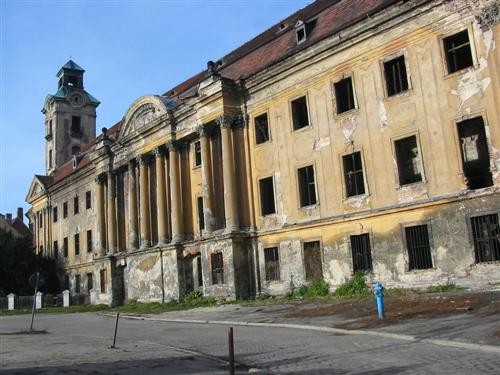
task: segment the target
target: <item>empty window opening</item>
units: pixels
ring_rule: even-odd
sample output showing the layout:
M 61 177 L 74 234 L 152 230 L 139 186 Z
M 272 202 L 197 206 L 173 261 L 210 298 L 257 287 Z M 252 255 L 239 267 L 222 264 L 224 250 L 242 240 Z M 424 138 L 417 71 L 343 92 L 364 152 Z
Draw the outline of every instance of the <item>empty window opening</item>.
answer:
M 53 159 L 52 150 L 49 150 L 48 159 L 49 169 L 53 168 L 52 167 L 52 163 Z
M 265 248 L 264 251 L 265 269 L 265 273 L 266 281 L 276 281 L 280 280 L 280 271 L 279 258 L 278 247 L 272 247 L 270 248 Z
M 91 191 L 86 191 L 85 198 L 85 203 L 86 209 L 90 209 L 92 205 L 91 198 Z
M 352 78 L 348 77 L 334 84 L 337 114 L 341 113 L 346 112 L 355 108 L 354 92 L 353 91 Z
M 311 242 L 305 242 L 303 247 L 304 251 L 304 257 L 305 273 L 306 281 L 318 281 L 323 279 L 322 263 L 321 248 L 319 241 L 315 241 Z
M 487 187 L 493 185 L 492 175 L 490 171 L 490 164 L 488 148 L 484 126 L 482 117 L 475 118 L 463 121 L 457 124 L 461 147 L 461 153 L 463 166 L 463 170 L 466 182 L 469 189 L 477 189 Z
M 71 127 L 71 135 L 74 136 L 80 136 L 81 134 L 81 120 L 80 116 L 72 116 Z
M 69 76 L 68 79 L 68 84 L 71 86 L 78 86 L 79 82 L 79 81 L 78 77 L 74 76 Z
M 74 237 L 74 243 L 75 255 L 79 255 L 80 251 L 80 243 L 79 234 L 75 234 Z
M 223 256 L 222 252 L 212 253 L 211 256 L 212 280 L 212 284 L 224 284 L 224 271 Z
M 273 181 L 273 177 L 270 177 L 259 180 L 259 184 L 261 205 L 261 212 L 262 216 L 267 216 L 265 215 L 273 214 L 277 211 L 275 209 L 274 192 Z
M 72 146 L 71 150 L 72 154 L 72 155 L 76 155 L 79 154 L 81 149 L 80 146 Z M 74 159 L 73 169 L 74 168 L 76 168 L 76 159 Z
M 315 19 L 310 21 L 304 23 L 304 22 L 299 20 L 296 24 L 295 26 L 296 32 L 296 36 L 297 44 L 303 43 L 312 32 L 317 23 L 317 19 Z
M 107 274 L 106 269 L 101 269 L 100 272 L 100 292 L 102 293 L 106 293 L 107 281 Z
M 343 161 L 344 173 L 347 197 L 349 197 L 363 194 L 365 193 L 364 178 L 363 172 L 362 165 L 361 153 L 359 151 L 348 155 L 343 155 Z
M 42 228 L 43 226 L 43 216 L 41 212 L 38 213 L 39 228 Z
M 87 293 L 91 294 L 90 293 L 93 288 L 93 274 L 91 273 L 87 273 Z
M 53 248 L 54 258 L 57 259 L 59 254 L 58 242 L 57 240 L 53 242 Z
M 418 147 L 416 137 L 415 135 L 395 141 L 395 147 L 400 185 L 404 185 L 422 181 L 421 165 Z
M 87 252 L 92 252 L 93 248 L 92 235 L 92 230 L 87 230 L 86 238 L 87 246 Z
M 261 144 L 269 141 L 270 137 L 269 136 L 269 132 L 268 119 L 267 112 L 263 114 L 258 116 L 254 119 L 255 126 L 255 130 L 256 144 Z
M 291 102 L 292 112 L 293 130 L 297 130 L 309 125 L 308 110 L 307 105 L 307 101 L 305 96 L 299 98 L 294 100 Z
M 369 234 L 365 234 L 357 235 L 350 236 L 351 248 L 353 263 L 353 271 L 356 272 L 360 271 L 367 272 L 372 270 L 372 265 L 371 248 Z
M 58 221 L 58 211 L 57 207 L 53 207 L 52 212 L 53 221 L 54 223 Z
M 64 237 L 63 242 L 63 253 L 64 257 L 68 257 L 68 238 L 66 237 Z
M 197 166 L 201 166 L 202 162 L 201 146 L 201 142 L 200 141 L 196 141 L 195 143 L 194 141 L 194 165 Z
M 298 169 L 298 179 L 300 199 L 300 206 L 304 207 L 316 204 L 317 203 L 315 187 L 315 182 L 314 169 L 312 165 Z
M 76 294 L 80 293 L 80 284 L 81 280 L 80 279 L 80 275 L 75 275 L 75 282 L 74 289 Z
M 63 218 L 67 218 L 68 214 L 68 204 L 69 203 L 65 202 L 63 204 Z
M 64 280 L 63 285 L 64 283 L 64 288 L 65 290 L 69 290 L 70 285 L 68 284 L 70 284 L 69 279 L 69 275 L 64 275 Z
M 392 96 L 404 91 L 408 90 L 408 82 L 405 63 L 405 59 L 403 55 L 388 61 L 384 63 L 384 69 L 387 91 L 387 96 Z
M 79 197 L 77 196 L 75 197 L 74 198 L 74 213 L 75 215 L 79 213 Z
M 199 230 L 200 232 L 205 229 L 204 211 L 203 202 L 203 197 L 197 197 L 197 206 L 198 216 Z
M 197 271 L 198 285 L 199 287 L 203 286 L 203 282 L 202 265 L 201 256 L 198 256 L 196 259 L 197 267 Z
M 448 73 L 452 73 L 464 69 L 473 65 L 473 61 L 468 32 L 466 29 L 443 39 L 445 53 Z
M 475 253 L 475 259 L 476 263 L 494 261 L 500 261 L 500 233 L 499 218 L 498 214 L 490 214 L 471 218 L 472 235 L 473 237 Z
M 405 228 L 405 235 L 409 261 L 409 270 L 418 269 L 428 269 L 433 267 L 431 253 L 428 231 L 428 227 L 424 224 Z

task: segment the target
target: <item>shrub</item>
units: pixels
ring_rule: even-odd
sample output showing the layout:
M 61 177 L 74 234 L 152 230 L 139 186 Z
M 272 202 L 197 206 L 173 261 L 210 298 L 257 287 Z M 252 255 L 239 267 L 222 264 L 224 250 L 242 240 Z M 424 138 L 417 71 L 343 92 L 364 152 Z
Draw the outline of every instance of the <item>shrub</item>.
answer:
M 442 285 L 440 284 L 432 286 L 429 286 L 426 290 L 427 293 L 440 293 L 454 291 L 458 291 L 465 290 L 465 288 L 461 287 L 457 287 L 455 284 L 448 281 L 446 284 Z
M 356 272 L 352 278 L 338 287 L 333 294 L 336 296 L 341 297 L 366 296 L 370 294 L 370 290 L 366 284 L 364 276 L 364 273 L 360 272 Z
M 183 301 L 184 302 L 190 304 L 197 304 L 201 302 L 204 298 L 203 293 L 199 290 L 193 290 L 184 296 Z

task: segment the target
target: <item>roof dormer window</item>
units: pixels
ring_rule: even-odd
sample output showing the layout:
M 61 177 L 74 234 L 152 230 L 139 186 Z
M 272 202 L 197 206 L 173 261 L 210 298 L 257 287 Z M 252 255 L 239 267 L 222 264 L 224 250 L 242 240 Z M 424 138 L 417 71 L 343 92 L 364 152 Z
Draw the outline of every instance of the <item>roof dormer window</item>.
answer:
M 300 44 L 304 42 L 311 33 L 316 25 L 317 19 L 316 19 L 305 22 L 300 20 L 295 24 L 295 27 L 297 44 Z

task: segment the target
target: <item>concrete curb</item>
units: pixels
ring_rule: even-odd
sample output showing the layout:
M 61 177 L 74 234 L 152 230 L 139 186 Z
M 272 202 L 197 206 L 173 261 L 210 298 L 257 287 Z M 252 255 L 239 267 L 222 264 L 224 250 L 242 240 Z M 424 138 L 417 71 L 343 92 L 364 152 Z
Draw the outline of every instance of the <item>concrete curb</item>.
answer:
M 296 329 L 334 333 L 344 335 L 363 335 L 388 338 L 405 341 L 420 342 L 443 346 L 473 350 L 500 354 L 500 346 L 487 345 L 449 340 L 426 338 L 420 338 L 416 336 L 378 331 L 360 330 L 351 330 L 321 326 L 278 323 L 256 323 L 240 321 L 214 320 L 200 320 L 178 319 L 161 318 L 129 315 L 124 314 L 119 316 L 129 319 L 166 322 L 173 323 L 202 324 L 212 324 L 237 326 L 281 328 Z M 114 314 L 104 313 L 100 315 L 109 316 L 114 316 Z

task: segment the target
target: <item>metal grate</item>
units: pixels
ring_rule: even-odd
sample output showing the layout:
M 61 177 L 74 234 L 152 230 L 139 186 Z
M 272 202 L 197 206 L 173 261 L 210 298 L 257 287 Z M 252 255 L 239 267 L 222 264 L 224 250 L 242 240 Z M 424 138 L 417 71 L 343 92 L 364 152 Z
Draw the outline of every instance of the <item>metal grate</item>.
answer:
M 369 234 L 364 234 L 360 235 L 354 235 L 350 237 L 351 243 L 351 247 L 353 263 L 353 268 L 354 272 L 361 271 L 371 271 L 372 269 L 371 247 L 370 245 Z
M 473 237 L 474 241 L 475 257 L 477 263 L 491 261 L 496 261 L 500 260 L 500 231 L 498 214 L 490 214 L 471 218 L 471 224 Z
M 223 254 L 220 252 L 216 253 L 211 254 L 212 277 L 212 283 L 215 284 L 223 284 L 224 282 L 224 275 Z
M 280 280 L 280 272 L 278 247 L 273 247 L 264 249 L 265 269 L 266 281 L 273 281 Z
M 409 259 L 409 269 L 427 269 L 433 267 L 427 225 L 419 225 L 405 228 L 406 242 Z

